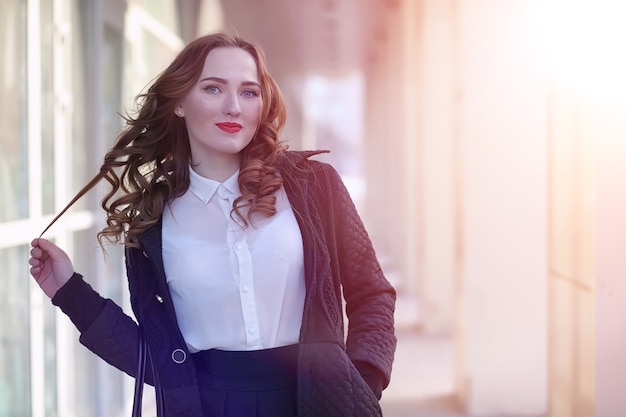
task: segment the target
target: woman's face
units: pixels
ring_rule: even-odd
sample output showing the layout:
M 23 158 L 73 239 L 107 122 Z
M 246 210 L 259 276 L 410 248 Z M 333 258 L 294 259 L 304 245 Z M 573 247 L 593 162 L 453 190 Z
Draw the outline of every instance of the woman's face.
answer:
M 205 60 L 203 69 L 197 82 L 181 101 L 176 109 L 176 115 L 184 118 L 189 136 L 193 164 L 218 164 L 223 160 L 231 160 L 251 142 L 259 123 L 263 104 L 256 63 L 249 53 L 237 47 L 218 47 L 209 52 Z

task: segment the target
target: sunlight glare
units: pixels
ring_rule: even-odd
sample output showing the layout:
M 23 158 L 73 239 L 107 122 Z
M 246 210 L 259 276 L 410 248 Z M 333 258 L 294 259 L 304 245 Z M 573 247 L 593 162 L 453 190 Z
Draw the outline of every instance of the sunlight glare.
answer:
M 560 87 L 588 97 L 608 101 L 624 101 L 626 97 L 626 29 L 626 2 L 619 0 L 546 0 L 543 4 L 540 24 L 547 62 L 552 81 Z

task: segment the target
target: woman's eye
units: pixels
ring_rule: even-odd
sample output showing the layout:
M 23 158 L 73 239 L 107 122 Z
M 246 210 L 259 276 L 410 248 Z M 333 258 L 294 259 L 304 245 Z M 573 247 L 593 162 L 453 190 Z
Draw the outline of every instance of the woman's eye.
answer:
M 216 94 L 220 92 L 220 91 L 219 87 L 215 86 L 209 86 L 205 88 L 205 91 L 211 94 Z
M 256 91 L 252 90 L 243 90 L 241 94 L 243 97 L 250 98 L 256 97 L 259 95 Z

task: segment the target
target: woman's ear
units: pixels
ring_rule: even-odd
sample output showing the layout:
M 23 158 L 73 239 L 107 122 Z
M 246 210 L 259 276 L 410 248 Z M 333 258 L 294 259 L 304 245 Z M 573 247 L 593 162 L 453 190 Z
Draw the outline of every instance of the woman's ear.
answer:
M 184 112 L 182 108 L 182 106 L 178 105 L 175 109 L 175 114 L 179 117 L 184 117 Z

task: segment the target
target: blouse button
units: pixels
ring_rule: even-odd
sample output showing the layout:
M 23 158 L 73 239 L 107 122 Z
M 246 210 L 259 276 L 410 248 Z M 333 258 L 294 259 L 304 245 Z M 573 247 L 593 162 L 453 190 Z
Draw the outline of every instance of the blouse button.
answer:
M 221 199 L 226 200 L 228 199 L 228 193 L 224 187 L 223 185 L 220 185 L 218 189 L 218 195 Z
M 251 335 L 254 335 L 256 332 L 256 328 L 254 327 L 249 327 L 249 329 L 248 330 Z
M 186 353 L 181 349 L 176 349 L 172 352 L 171 357 L 174 363 L 181 364 L 186 361 Z
M 247 293 L 250 289 L 251 288 L 247 285 L 245 285 L 242 287 L 242 291 L 245 293 Z

